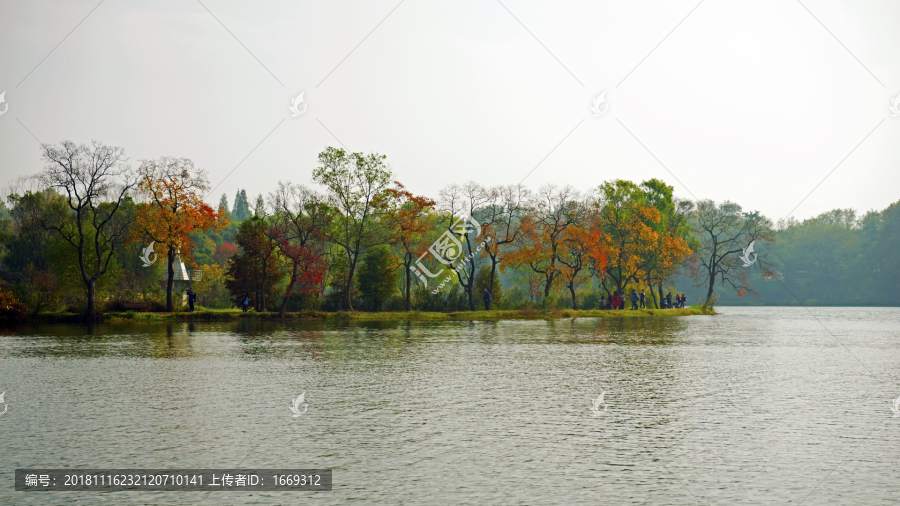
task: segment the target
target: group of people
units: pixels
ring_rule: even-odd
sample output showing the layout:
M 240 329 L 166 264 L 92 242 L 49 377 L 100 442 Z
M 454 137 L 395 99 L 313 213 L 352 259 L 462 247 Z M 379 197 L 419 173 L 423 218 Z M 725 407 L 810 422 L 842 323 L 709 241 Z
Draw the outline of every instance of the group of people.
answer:
M 628 300 L 630 300 L 632 310 L 643 309 L 646 307 L 646 295 L 643 288 L 639 293 L 632 288 L 630 297 L 627 297 L 619 291 L 615 291 L 608 300 L 604 295 L 600 300 L 598 309 L 605 310 L 619 310 L 624 309 Z M 684 293 L 676 294 L 673 302 L 672 295 L 670 291 L 661 301 L 660 307 L 665 309 L 670 308 L 684 308 L 686 304 L 686 297 Z

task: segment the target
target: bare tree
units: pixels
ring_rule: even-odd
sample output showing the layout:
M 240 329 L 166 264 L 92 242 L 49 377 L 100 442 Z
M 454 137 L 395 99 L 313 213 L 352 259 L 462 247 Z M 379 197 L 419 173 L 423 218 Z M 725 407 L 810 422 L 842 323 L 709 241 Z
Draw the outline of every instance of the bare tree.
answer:
M 486 244 L 484 250 L 491 263 L 491 269 L 489 277 L 489 292 L 494 293 L 494 280 L 495 274 L 502 260 L 503 248 L 507 245 L 514 243 L 521 233 L 520 222 L 521 218 L 528 209 L 528 203 L 531 198 L 531 193 L 527 188 L 520 184 L 516 185 L 499 186 L 489 189 L 490 200 L 478 215 L 477 219 L 484 228 L 483 233 L 492 236 L 493 240 Z
M 492 198 L 491 193 L 473 181 L 460 185 L 450 185 L 440 191 L 440 209 L 446 212 L 446 217 L 443 223 L 446 231 L 442 237 L 451 235 L 455 236 L 462 246 L 460 251 L 455 251 L 455 255 L 451 256 L 446 255 L 439 261 L 449 265 L 458 258 L 461 258 L 460 264 L 454 268 L 460 285 L 467 294 L 470 310 L 475 311 L 474 285 L 477 269 L 480 265 L 479 244 L 476 240 L 477 236 L 481 234 L 480 223 L 478 233 L 474 233 L 467 227 L 459 228 L 461 222 L 480 214 L 484 207 L 490 203 Z
M 65 197 L 62 205 L 51 205 L 37 218 L 42 228 L 54 231 L 76 250 L 81 277 L 87 292 L 87 317 L 92 320 L 96 318 L 95 297 L 95 286 L 100 277 L 105 274 L 117 247 L 127 240 L 132 219 L 121 210 L 128 193 L 137 183 L 136 177 L 126 164 L 123 148 L 107 146 L 95 140 L 90 146 L 85 144 L 77 145 L 69 141 L 63 141 L 60 146 L 42 145 L 42 155 L 46 164 L 38 179 L 46 186 L 55 189 Z
M 774 232 L 771 221 L 755 212 L 745 214 L 739 205 L 727 200 L 718 206 L 711 200 L 703 200 L 697 203 L 696 209 L 692 214 L 692 224 L 699 241 L 699 245 L 694 254 L 696 263 L 691 275 L 697 279 L 697 286 L 708 285 L 708 291 L 703 307 L 708 307 L 712 304 L 716 279 L 721 284 L 728 283 L 739 295 L 756 292 L 749 285 L 746 274 L 750 266 L 757 268 L 767 276 L 773 273 L 765 254 L 751 253 L 746 249 L 757 240 L 764 244 L 774 242 Z

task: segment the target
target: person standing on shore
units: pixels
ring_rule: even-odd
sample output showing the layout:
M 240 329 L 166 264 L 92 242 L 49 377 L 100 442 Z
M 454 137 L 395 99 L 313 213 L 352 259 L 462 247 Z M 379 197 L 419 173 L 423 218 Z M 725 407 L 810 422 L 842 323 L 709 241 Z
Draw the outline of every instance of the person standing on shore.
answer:
M 188 288 L 187 294 L 190 311 L 190 312 L 194 312 L 194 306 L 196 298 L 197 297 L 196 292 L 193 291 L 192 288 Z
M 639 299 L 639 305 L 640 309 L 645 309 L 645 302 L 646 298 L 644 289 L 643 288 L 640 292 Z
M 247 312 L 249 304 L 249 296 L 247 292 L 245 292 L 245 293 L 242 300 L 242 310 L 243 312 Z
M 667 308 L 673 308 L 672 303 L 672 297 L 671 292 L 668 292 L 666 296 L 666 304 Z
M 638 302 L 639 298 L 636 291 L 632 288 L 631 299 L 631 309 L 633 310 L 637 310 L 638 308 Z
M 490 304 L 492 299 L 492 295 L 486 288 L 484 294 L 483 298 L 485 306 L 485 310 L 489 311 L 490 309 Z

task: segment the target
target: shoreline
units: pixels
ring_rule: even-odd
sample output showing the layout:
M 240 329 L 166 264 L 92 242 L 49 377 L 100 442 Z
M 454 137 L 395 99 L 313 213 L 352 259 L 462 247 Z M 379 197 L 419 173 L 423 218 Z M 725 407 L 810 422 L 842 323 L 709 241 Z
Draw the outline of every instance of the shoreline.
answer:
M 419 311 L 405 312 L 328 312 L 320 311 L 288 312 L 282 318 L 278 312 L 261 312 L 249 311 L 245 313 L 237 309 L 223 310 L 210 310 L 200 309 L 192 313 L 188 312 L 163 313 L 130 311 L 124 312 L 107 312 L 103 314 L 101 322 L 231 321 L 237 321 L 245 319 L 277 321 L 287 320 L 348 321 L 397 321 L 430 320 L 442 321 L 540 319 L 584 318 L 664 317 L 704 315 L 713 315 L 717 314 L 713 309 L 705 310 L 697 305 L 681 309 L 601 310 L 592 309 L 584 310 L 544 310 L 540 309 L 440 312 L 423 312 Z M 44 313 L 31 318 L 28 323 L 84 323 L 83 317 L 76 313 Z

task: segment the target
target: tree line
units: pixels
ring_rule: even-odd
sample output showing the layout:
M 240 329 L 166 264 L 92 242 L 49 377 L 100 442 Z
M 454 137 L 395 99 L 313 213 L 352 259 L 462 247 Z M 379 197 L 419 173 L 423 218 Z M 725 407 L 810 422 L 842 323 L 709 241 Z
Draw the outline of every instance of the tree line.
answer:
M 701 305 L 714 305 L 720 294 L 728 300 L 749 295 L 775 301 L 774 290 L 800 292 L 793 300 L 858 301 L 871 304 L 897 304 L 897 245 L 900 229 L 898 204 L 860 218 L 851 210 L 839 210 L 805 221 L 773 221 L 732 202 L 692 201 L 675 198 L 672 187 L 655 178 L 641 183 L 616 179 L 584 192 L 569 186 L 545 185 L 535 190 L 521 185 L 484 186 L 474 182 L 445 186 L 435 198 L 414 194 L 396 180 L 384 155 L 328 147 L 319 154 L 311 186 L 284 181 L 251 203 L 244 189 L 237 192 L 230 208 L 225 194 L 216 208 L 206 203 L 210 186 L 207 173 L 187 158 L 165 157 L 142 161 L 132 170 L 122 148 L 91 143 L 42 146 L 43 171 L 18 182 L 0 208 L 0 311 L 21 315 L 53 311 L 76 311 L 91 319 L 103 311 L 122 309 L 127 302 L 143 302 L 160 311 L 178 310 L 181 299 L 175 273 L 182 261 L 197 272 L 193 286 L 204 308 L 236 307 L 246 295 L 256 311 L 340 310 L 445 311 L 477 310 L 483 293 L 491 292 L 495 307 L 514 308 L 529 306 L 595 308 L 600 299 L 647 289 L 649 307 L 659 307 L 666 291 L 689 291 Z M 156 257 L 149 262 L 150 244 Z

